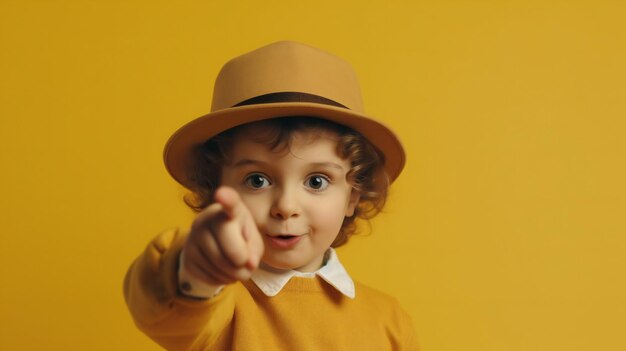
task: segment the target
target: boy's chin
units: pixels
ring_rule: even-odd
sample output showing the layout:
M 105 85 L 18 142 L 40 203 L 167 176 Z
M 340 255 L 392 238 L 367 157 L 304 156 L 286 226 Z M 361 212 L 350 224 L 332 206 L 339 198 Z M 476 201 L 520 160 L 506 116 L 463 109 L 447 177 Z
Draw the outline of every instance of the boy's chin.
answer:
M 313 272 L 317 271 L 321 267 L 321 263 L 318 265 L 313 262 L 283 262 L 275 260 L 261 260 L 261 264 L 258 267 L 267 271 L 279 273 L 282 272 L 294 270 L 295 271 L 299 271 L 304 273 L 309 272 Z M 312 267 L 312 265 L 316 265 Z
M 278 272 L 282 272 L 292 270 L 303 271 L 302 268 L 308 266 L 307 262 L 299 263 L 301 262 L 286 262 L 278 260 L 263 259 L 260 264 L 260 268 L 270 271 Z
M 268 262 L 264 260 L 262 260 L 259 266 L 259 268 L 269 271 L 276 272 L 281 272 L 286 271 L 293 270 L 296 268 L 291 265 L 278 263 L 276 262 Z

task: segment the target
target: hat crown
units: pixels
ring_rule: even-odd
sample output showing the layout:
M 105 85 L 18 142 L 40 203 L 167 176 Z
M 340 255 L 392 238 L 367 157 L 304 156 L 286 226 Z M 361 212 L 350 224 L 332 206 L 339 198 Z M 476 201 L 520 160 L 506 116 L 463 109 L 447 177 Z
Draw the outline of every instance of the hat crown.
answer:
M 232 107 L 242 102 L 262 95 L 287 92 L 294 92 L 314 95 L 329 99 L 354 111 L 363 113 L 363 105 L 358 81 L 355 73 L 350 65 L 340 58 L 313 47 L 292 41 L 281 41 L 263 47 L 235 58 L 226 63 L 221 70 L 215 82 L 211 112 Z

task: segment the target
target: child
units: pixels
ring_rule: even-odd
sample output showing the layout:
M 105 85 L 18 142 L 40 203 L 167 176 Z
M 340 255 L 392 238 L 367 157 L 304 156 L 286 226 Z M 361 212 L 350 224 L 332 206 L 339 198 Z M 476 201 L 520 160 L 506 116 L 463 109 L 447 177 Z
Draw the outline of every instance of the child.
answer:
M 335 56 L 295 42 L 277 42 L 234 59 L 223 67 L 216 81 L 211 113 L 192 121 L 177 131 L 166 144 L 164 156 L 166 167 L 173 177 L 192 192 L 185 202 L 199 213 L 188 230 L 170 230 L 159 235 L 133 264 L 126 277 L 124 287 L 126 301 L 138 327 L 167 350 L 415 350 L 417 346 L 410 319 L 393 298 L 354 282 L 339 261 L 333 248 L 343 245 L 354 232 L 356 217 L 370 218 L 383 207 L 388 186 L 400 173 L 404 165 L 404 151 L 397 137 L 385 126 L 363 114 L 358 83 L 350 66 Z

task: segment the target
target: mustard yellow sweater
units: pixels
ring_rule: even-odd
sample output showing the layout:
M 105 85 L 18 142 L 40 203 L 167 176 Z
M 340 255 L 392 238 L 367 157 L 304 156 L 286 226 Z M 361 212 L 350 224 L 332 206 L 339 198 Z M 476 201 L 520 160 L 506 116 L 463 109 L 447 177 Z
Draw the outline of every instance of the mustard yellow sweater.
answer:
M 245 351 L 266 350 L 295 350 L 299 351 L 318 350 L 418 350 L 413 327 L 409 318 L 394 299 L 380 292 L 356 283 L 356 299 L 346 297 L 319 278 L 292 278 L 277 296 L 269 297 L 264 294 L 251 282 L 233 284 L 228 286 L 214 298 L 206 300 L 194 300 L 178 294 L 176 278 L 177 258 L 187 234 L 176 230 L 172 230 L 161 234 L 151 242 L 143 254 L 133 264 L 126 275 L 124 290 L 127 305 L 138 327 L 151 338 L 168 350 L 240 350 Z

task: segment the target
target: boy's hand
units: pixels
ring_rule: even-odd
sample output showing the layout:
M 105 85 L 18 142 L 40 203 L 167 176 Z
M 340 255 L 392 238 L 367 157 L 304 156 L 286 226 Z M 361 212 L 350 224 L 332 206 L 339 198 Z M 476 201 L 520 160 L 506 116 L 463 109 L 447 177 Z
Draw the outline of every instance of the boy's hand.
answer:
M 249 279 L 253 271 L 257 268 L 264 251 L 264 244 L 261 236 L 250 212 L 234 189 L 227 187 L 220 187 L 215 194 L 215 202 L 198 214 L 191 227 L 191 231 L 184 247 L 183 265 L 188 272 L 197 278 L 209 284 L 218 286 Z

